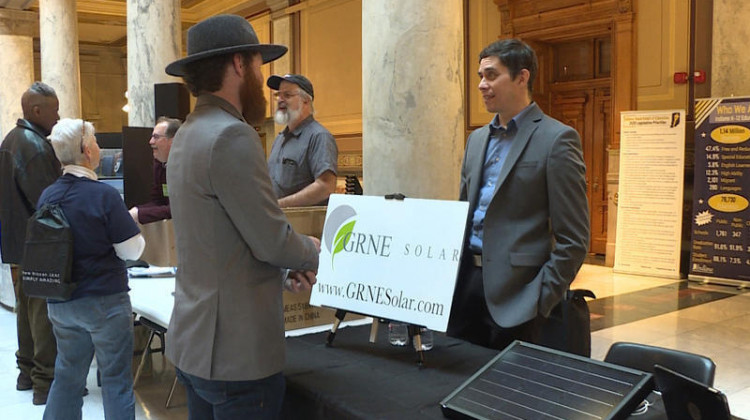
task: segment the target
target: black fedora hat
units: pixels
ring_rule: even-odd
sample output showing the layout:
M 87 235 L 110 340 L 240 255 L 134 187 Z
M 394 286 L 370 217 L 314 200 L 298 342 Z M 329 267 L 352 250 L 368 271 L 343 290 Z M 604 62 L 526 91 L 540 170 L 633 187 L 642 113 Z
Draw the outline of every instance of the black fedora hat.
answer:
M 271 62 L 288 52 L 286 46 L 271 44 L 260 44 L 257 35 L 248 21 L 241 17 L 236 15 L 223 14 L 210 17 L 196 24 L 188 30 L 187 41 L 187 56 L 168 65 L 165 70 L 167 74 L 174 76 L 185 76 L 185 65 L 208 57 L 244 51 L 256 51 L 261 53 L 263 63 Z

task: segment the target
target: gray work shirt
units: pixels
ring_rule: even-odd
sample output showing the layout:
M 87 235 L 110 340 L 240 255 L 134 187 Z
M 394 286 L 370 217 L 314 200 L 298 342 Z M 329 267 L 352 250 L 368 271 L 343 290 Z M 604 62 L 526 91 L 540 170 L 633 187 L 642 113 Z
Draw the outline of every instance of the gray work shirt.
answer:
M 268 162 L 269 172 L 275 194 L 280 198 L 293 194 L 303 189 L 326 171 L 337 173 L 337 163 L 338 149 L 334 138 L 329 131 L 310 116 L 301 123 L 295 130 L 290 132 L 287 126 L 274 140 Z

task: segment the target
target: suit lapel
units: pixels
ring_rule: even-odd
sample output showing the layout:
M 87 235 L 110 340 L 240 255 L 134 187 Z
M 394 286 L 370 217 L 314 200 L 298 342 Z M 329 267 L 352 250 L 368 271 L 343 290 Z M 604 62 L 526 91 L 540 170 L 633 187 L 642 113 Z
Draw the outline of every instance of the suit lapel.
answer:
M 522 153 L 525 149 L 538 125 L 542 118 L 543 114 L 536 104 L 534 103 L 524 116 L 517 123 L 518 131 L 513 139 L 507 156 L 498 176 L 493 197 L 507 178 L 508 175 L 519 159 Z
M 486 125 L 475 132 L 477 138 L 476 145 L 472 144 L 471 147 L 478 147 L 480 151 L 469 154 L 469 156 L 473 156 L 475 160 L 471 166 L 470 181 L 468 195 L 468 200 L 470 204 L 470 208 L 474 208 L 478 199 L 479 191 L 483 177 L 483 169 L 490 133 L 489 125 Z

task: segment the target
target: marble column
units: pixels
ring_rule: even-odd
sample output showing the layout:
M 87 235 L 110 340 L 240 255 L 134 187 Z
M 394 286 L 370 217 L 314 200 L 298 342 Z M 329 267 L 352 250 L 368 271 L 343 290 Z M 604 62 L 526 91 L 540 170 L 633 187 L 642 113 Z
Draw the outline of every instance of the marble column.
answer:
M 0 79 L 3 85 L 0 97 L 0 143 L 10 130 L 14 128 L 16 120 L 22 117 L 21 96 L 30 86 L 34 79 L 33 38 L 33 33 L 38 18 L 36 13 L 6 9 L 0 9 L 0 51 L 2 51 L 2 65 L 0 65 Z
M 182 56 L 182 38 L 180 0 L 127 0 L 127 63 L 129 111 L 128 116 L 129 126 L 152 127 L 155 123 L 154 84 L 162 83 L 183 82 L 180 78 L 168 76 L 165 72 L 165 67 Z M 164 266 L 176 266 L 177 260 L 172 220 L 165 220 L 139 226 L 146 241 L 146 247 L 141 258 L 153 265 Z
M 713 8 L 712 71 L 715 76 L 710 78 L 711 82 L 711 97 L 750 96 L 750 80 L 747 76 L 747 69 L 750 64 L 750 57 L 747 53 L 745 41 L 750 37 L 750 26 L 746 25 L 750 17 L 750 2 L 738 2 L 734 0 L 714 0 Z
M 82 118 L 78 30 L 76 4 L 76 0 L 39 0 L 39 9 L 42 81 L 51 86 L 56 91 L 60 104 L 59 114 L 61 118 Z
M 362 2 L 363 142 L 363 177 L 365 195 L 378 195 L 399 192 L 413 198 L 456 199 L 458 195 L 461 162 L 465 140 L 464 115 L 463 2 L 459 0 L 445 0 L 428 4 L 421 0 L 369 0 Z
M 181 82 L 181 79 L 168 76 L 165 72 L 165 67 L 170 63 L 180 58 L 182 53 L 181 13 L 179 0 L 127 0 L 127 64 L 129 109 L 128 118 L 130 126 L 152 127 L 155 122 L 154 95 L 154 84 L 161 83 Z

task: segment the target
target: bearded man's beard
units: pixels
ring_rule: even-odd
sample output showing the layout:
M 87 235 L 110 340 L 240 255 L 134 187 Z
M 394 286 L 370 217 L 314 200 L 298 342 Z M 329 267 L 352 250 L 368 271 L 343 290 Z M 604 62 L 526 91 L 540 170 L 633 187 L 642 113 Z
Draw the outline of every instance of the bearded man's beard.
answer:
M 285 110 L 278 109 L 274 115 L 274 120 L 277 124 L 282 125 L 287 125 L 291 123 L 299 123 L 299 120 L 302 113 L 300 109 L 292 109 L 288 107 Z
M 281 125 L 287 125 L 289 121 L 289 113 L 286 111 L 281 109 L 277 109 L 274 115 L 274 120 L 276 124 Z
M 243 84 L 240 95 L 243 116 L 247 122 L 253 125 L 261 124 L 265 118 L 267 102 L 264 96 L 262 84 L 255 76 L 254 72 L 250 71 L 246 71 Z

